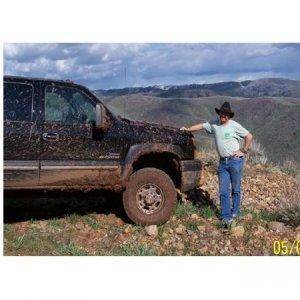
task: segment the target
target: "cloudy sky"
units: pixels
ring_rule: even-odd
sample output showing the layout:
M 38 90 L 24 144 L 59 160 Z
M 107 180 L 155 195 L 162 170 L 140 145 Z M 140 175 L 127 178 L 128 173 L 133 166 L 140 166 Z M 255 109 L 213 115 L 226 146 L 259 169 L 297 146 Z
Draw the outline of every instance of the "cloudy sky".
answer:
M 17 75 L 63 79 L 70 79 L 78 83 L 84 84 L 93 89 L 100 89 L 119 88 L 127 86 L 171 85 L 175 84 L 206 83 L 234 80 L 256 79 L 266 77 L 281 77 L 293 79 L 300 79 L 300 44 L 133 44 L 4 44 L 4 75 Z M 124 70 L 126 64 L 127 80 L 125 81 Z

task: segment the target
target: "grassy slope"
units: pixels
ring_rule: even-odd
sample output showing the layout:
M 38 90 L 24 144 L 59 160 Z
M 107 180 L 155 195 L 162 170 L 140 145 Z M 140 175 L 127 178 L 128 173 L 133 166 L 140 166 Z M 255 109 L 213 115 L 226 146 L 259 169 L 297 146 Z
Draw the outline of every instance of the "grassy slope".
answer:
M 164 99 L 152 96 L 137 94 L 124 96 L 103 98 L 104 100 L 111 109 L 117 114 L 123 114 L 124 99 L 125 101 L 125 114 L 129 119 L 138 120 L 142 120 L 180 127 L 184 125 L 190 125 L 197 122 L 202 122 L 215 117 L 214 108 L 221 105 L 224 100 L 229 100 L 236 114 L 235 120 L 241 123 L 253 133 L 256 140 L 262 144 L 271 160 L 276 161 L 295 160 L 300 161 L 300 138 L 299 129 L 300 99 L 286 98 L 272 98 L 252 99 L 218 96 L 195 98 L 186 98 Z M 210 137 L 204 133 L 195 135 L 199 145 L 206 147 L 212 144 Z

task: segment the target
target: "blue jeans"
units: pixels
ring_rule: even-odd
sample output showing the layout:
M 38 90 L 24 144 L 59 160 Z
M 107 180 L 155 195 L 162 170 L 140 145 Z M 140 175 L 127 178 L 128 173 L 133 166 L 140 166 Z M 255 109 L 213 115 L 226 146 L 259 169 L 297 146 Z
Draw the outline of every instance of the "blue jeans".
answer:
M 218 170 L 219 184 L 220 201 L 221 207 L 221 218 L 226 221 L 232 218 L 232 215 L 239 215 L 240 211 L 241 189 L 242 174 L 243 172 L 244 157 L 231 157 L 224 159 L 220 159 Z M 230 193 L 232 197 L 232 206 L 231 204 Z

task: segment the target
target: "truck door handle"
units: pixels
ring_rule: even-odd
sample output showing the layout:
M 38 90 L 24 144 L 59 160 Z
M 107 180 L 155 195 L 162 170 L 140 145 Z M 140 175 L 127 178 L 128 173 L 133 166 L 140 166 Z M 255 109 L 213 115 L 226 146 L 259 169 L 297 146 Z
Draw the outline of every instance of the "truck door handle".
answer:
M 59 139 L 59 134 L 57 133 L 44 133 L 42 134 L 43 140 L 48 141 L 58 141 Z

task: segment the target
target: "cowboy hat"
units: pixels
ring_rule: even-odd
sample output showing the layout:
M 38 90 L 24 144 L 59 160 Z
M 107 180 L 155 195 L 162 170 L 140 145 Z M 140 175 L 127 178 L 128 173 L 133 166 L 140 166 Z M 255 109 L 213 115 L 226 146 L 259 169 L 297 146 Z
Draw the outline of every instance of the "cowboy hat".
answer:
M 234 112 L 231 111 L 230 103 L 228 102 L 224 102 L 221 107 L 220 109 L 216 108 L 215 109 L 216 112 L 219 116 L 220 114 L 221 113 L 222 113 L 229 116 L 231 119 L 234 115 Z

